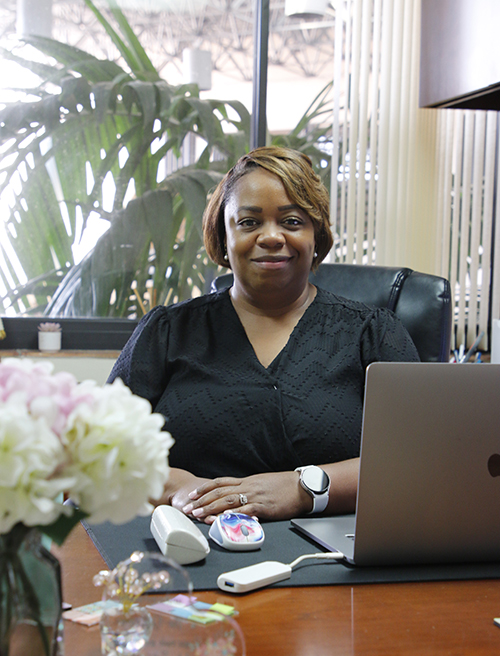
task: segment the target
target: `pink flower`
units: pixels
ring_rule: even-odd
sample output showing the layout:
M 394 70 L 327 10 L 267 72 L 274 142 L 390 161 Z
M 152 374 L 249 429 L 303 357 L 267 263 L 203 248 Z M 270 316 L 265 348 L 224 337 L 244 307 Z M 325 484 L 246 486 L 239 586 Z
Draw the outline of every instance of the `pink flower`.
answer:
M 16 401 L 24 403 L 32 416 L 45 418 L 49 426 L 57 435 L 61 435 L 69 417 L 76 407 L 82 403 L 93 404 L 93 396 L 80 389 L 74 376 L 68 373 L 51 374 L 53 367 L 50 363 L 43 362 L 34 364 L 30 361 L 14 358 L 9 358 L 2 361 L 0 365 L 0 403 L 14 402 Z
M 63 492 L 77 503 L 78 507 L 94 521 L 126 522 L 137 515 L 151 513 L 150 498 L 159 498 L 168 477 L 168 453 L 173 440 L 169 433 L 161 431 L 165 417 L 154 413 L 146 400 L 136 396 L 119 380 L 100 388 L 92 381 L 79 382 L 69 373 L 52 374 L 53 365 L 47 362 L 37 363 L 27 359 L 12 358 L 0 361 L 0 519 L 0 534 L 9 531 L 18 521 L 30 526 L 51 524 L 58 518 L 71 513 L 71 508 L 62 504 Z

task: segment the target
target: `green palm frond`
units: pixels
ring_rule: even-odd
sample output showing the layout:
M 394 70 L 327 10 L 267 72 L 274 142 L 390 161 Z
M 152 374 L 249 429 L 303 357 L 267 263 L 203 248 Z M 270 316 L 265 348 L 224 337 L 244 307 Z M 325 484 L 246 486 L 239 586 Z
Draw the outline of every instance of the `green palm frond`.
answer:
M 172 86 L 160 78 L 120 9 L 110 3 L 109 21 L 91 0 L 85 0 L 119 51 L 125 66 L 99 59 L 82 50 L 40 36 L 25 40 L 48 58 L 42 62 L 24 59 L 20 51 L 0 53 L 39 75 L 41 84 L 29 91 L 32 101 L 11 103 L 0 109 L 0 194 L 8 195 L 10 209 L 0 241 L 0 281 L 8 290 L 3 299 L 20 303 L 27 313 L 45 312 L 54 316 L 137 317 L 157 303 L 170 303 L 205 291 L 218 268 L 209 261 L 203 249 L 201 219 L 208 195 L 223 175 L 249 147 L 250 116 L 243 103 L 201 99 L 196 85 Z M 326 156 L 317 143 L 329 132 L 324 120 L 329 111 L 329 87 L 324 88 L 291 133 L 272 140 L 308 153 L 320 171 Z M 109 228 L 81 262 L 75 260 L 74 245 L 95 217 L 108 222 Z M 187 139 L 195 139 L 200 153 L 195 163 L 175 169 Z M 166 157 L 174 160 L 173 169 L 165 176 Z M 19 278 L 19 264 L 28 280 Z

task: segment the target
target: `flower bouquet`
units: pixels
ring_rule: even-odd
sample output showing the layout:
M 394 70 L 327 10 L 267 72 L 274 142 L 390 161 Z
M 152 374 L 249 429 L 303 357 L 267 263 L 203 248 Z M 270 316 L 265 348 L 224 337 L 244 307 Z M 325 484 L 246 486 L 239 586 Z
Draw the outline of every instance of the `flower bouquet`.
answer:
M 168 474 L 168 453 L 173 441 L 170 434 L 161 430 L 165 420 L 161 415 L 152 413 L 149 402 L 136 396 L 118 379 L 110 385 L 98 386 L 92 381 L 79 382 L 69 373 L 52 374 L 52 364 L 12 358 L 0 362 L 0 655 L 7 656 L 16 625 L 26 623 L 36 627 L 43 647 L 39 654 L 56 654 L 55 629 L 52 636 L 45 625 L 57 626 L 60 615 L 60 602 L 54 619 L 44 618 L 44 596 L 39 588 L 45 579 L 48 588 L 58 587 L 58 582 L 50 584 L 47 576 L 36 572 L 36 559 L 55 559 L 32 537 L 43 533 L 60 545 L 75 525 L 84 517 L 95 523 L 106 521 L 123 524 L 140 514 L 149 514 L 152 509 L 148 499 L 161 497 Z

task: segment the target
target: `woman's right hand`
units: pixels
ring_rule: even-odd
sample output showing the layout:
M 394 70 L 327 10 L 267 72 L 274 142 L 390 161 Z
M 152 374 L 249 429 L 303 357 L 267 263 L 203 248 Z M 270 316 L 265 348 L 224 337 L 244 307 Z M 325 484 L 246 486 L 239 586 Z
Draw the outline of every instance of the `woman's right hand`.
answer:
M 198 477 L 185 470 L 174 468 L 170 468 L 169 477 L 164 488 L 164 493 L 160 499 L 152 502 L 155 506 L 162 504 L 171 505 L 181 511 L 190 501 L 189 494 L 190 492 L 208 481 L 209 479 Z

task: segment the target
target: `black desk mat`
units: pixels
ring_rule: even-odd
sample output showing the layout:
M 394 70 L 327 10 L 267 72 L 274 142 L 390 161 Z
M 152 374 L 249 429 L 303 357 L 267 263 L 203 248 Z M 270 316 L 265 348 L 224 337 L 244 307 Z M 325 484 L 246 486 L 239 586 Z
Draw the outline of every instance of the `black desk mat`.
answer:
M 293 572 L 290 579 L 274 584 L 279 587 L 373 583 L 486 579 L 500 578 L 500 563 L 487 563 L 378 567 L 353 567 L 337 561 L 311 561 L 302 562 Z M 211 551 L 205 560 L 185 567 L 191 578 L 195 591 L 217 589 L 217 578 L 221 573 L 268 560 L 290 563 L 300 555 L 325 551 L 321 547 L 301 535 L 292 528 L 289 521 L 263 523 L 266 538 L 261 550 L 246 552 L 230 552 L 221 548 L 209 539 Z M 129 557 L 135 550 L 160 552 L 149 528 L 150 517 L 139 517 L 126 524 L 118 525 L 107 523 L 92 525 L 82 522 L 88 534 L 110 568 Z M 209 526 L 198 524 L 201 531 L 208 537 Z

